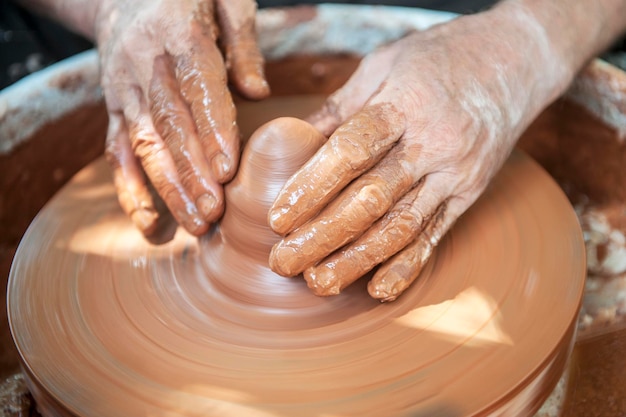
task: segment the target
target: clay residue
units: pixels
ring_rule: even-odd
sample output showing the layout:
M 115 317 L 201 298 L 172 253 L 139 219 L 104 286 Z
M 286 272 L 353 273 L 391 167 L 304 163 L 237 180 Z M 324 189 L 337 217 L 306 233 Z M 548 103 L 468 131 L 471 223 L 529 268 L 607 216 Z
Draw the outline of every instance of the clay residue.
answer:
M 404 115 L 391 103 L 380 103 L 370 106 L 356 114 L 334 132 L 322 149 L 317 153 L 292 177 L 288 180 L 276 198 L 269 215 L 270 225 L 274 231 L 282 235 L 289 233 L 312 218 L 332 200 L 349 183 L 380 161 L 399 139 L 405 128 Z
M 85 85 L 85 80 L 83 74 L 79 72 L 74 73 L 68 72 L 69 73 L 62 74 L 55 78 L 50 81 L 50 87 L 59 89 L 64 91 L 68 93 L 74 93 L 80 88 Z
M 36 404 L 29 391 L 23 373 L 17 373 L 7 378 L 0 383 L 0 415 L 7 417 L 41 417 L 36 408 Z
M 597 58 L 581 71 L 566 94 L 568 98 L 582 106 L 592 114 L 599 118 L 602 122 L 616 130 L 621 141 L 626 141 L 626 73 L 618 68 L 608 64 Z
M 281 21 L 281 26 L 286 27 L 296 27 L 306 22 L 313 20 L 317 15 L 317 9 L 315 6 L 305 5 L 294 6 L 296 7 L 283 8 L 285 9 L 279 7 L 265 12 L 267 14 L 271 13 L 275 17 L 279 16 L 283 19 Z

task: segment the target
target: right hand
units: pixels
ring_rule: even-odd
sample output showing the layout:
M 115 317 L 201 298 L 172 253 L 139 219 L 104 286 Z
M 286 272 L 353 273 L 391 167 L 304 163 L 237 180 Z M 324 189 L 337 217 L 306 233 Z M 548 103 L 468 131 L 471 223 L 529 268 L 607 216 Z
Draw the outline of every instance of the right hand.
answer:
M 263 59 L 257 47 L 255 29 L 256 3 L 252 0 L 102 0 L 97 12 L 95 36 L 100 52 L 102 85 L 109 117 L 109 127 L 106 142 L 106 156 L 112 167 L 120 204 L 139 229 L 147 236 L 154 232 L 158 216 L 153 199 L 146 184 L 148 178 L 177 222 L 194 235 L 201 235 L 222 215 L 224 206 L 222 185 L 234 176 L 238 165 L 240 137 L 235 120 L 235 109 L 227 84 L 228 78 L 242 94 L 253 99 L 265 98 L 270 92 L 263 73 Z
M 522 35 L 510 21 L 518 18 L 519 12 L 506 10 L 459 18 L 426 31 L 413 33 L 366 56 L 349 81 L 329 98 L 322 109 L 310 118 L 315 127 L 330 138 L 312 158 L 290 178 L 278 195 L 268 216 L 272 230 L 285 237 L 272 248 L 269 264 L 274 271 L 285 276 L 295 276 L 301 273 L 314 293 L 322 296 L 338 294 L 356 280 L 377 268 L 368 286 L 369 295 L 384 302 L 394 300 L 416 279 L 435 247 L 455 222 L 476 200 L 505 161 L 520 134 L 554 96 L 549 72 L 532 67 L 543 57 L 531 45 L 542 45 L 542 40 Z M 524 55 L 511 45 L 528 44 Z M 561 80 L 557 71 L 555 84 Z

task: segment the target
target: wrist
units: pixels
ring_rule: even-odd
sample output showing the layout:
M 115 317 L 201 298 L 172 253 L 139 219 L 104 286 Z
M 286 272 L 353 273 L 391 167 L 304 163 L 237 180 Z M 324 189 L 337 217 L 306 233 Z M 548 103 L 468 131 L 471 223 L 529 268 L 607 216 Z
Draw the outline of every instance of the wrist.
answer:
M 549 28 L 549 18 L 542 19 L 523 1 L 509 0 L 503 2 L 485 14 L 485 18 L 489 20 L 487 27 L 499 27 L 503 31 L 499 35 L 500 40 L 513 52 L 510 58 L 514 60 L 515 70 L 519 77 L 526 94 L 531 100 L 531 104 L 535 103 L 540 106 L 539 111 L 562 94 L 571 83 L 581 64 L 568 51 L 568 45 L 569 40 L 566 33 L 558 30 L 554 31 Z
M 537 63 L 551 75 L 557 77 L 555 96 L 562 94 L 569 85 L 575 75 L 593 58 L 597 56 L 610 46 L 620 35 L 626 33 L 626 0 L 597 0 L 592 2 L 584 0 L 504 0 L 491 11 L 508 22 L 511 28 L 518 28 L 528 42 L 526 48 L 544 49 L 544 58 Z M 560 64 L 560 71 L 554 67 Z

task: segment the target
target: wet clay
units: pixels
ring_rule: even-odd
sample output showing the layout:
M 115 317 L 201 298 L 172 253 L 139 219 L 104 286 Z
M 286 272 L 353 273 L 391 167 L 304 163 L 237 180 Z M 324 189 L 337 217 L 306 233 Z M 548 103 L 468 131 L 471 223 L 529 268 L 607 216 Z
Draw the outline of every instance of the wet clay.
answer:
M 0 238 L 0 276 L 5 284 L 18 241 L 35 215 L 50 197 L 74 172 L 101 153 L 106 129 L 106 114 L 102 104 L 95 106 L 85 106 L 47 125 L 10 154 L 0 156 L 0 228 L 3 232 Z M 621 169 L 626 153 L 626 147 L 618 139 L 615 131 L 580 107 L 562 99 L 547 109 L 531 127 L 521 140 L 520 145 L 541 163 L 556 178 L 574 202 L 585 201 L 583 194 L 589 197 L 588 204 L 592 205 L 596 198 L 611 202 L 618 212 L 624 203 L 613 196 L 621 195 L 625 181 L 614 181 L 625 172 Z M 297 56 L 267 63 L 267 75 L 274 95 L 330 93 L 342 85 L 358 63 L 358 58 L 351 56 Z M 603 404 L 599 399 L 615 396 L 621 386 L 590 381 L 586 389 L 579 389 L 568 396 L 568 403 L 575 403 L 576 415 L 602 415 Z M 254 129 L 271 118 L 290 113 L 284 110 L 294 108 L 294 99 L 282 96 L 281 100 L 264 101 L 264 112 L 252 111 L 244 105 L 239 111 L 245 122 L 241 127 L 244 137 L 248 137 Z M 5 320 L 3 318 L 0 373 L 8 375 L 17 368 L 17 357 Z M 583 380 L 594 373 L 605 357 L 615 357 L 610 346 L 599 351 L 592 360 L 575 362 Z M 303 115 L 315 110 L 321 103 L 321 97 L 298 103 Z M 603 367 L 608 381 L 614 381 L 622 377 L 623 367 Z M 586 156 L 585 163 L 570 164 L 570 154 Z M 590 175 L 589 169 L 604 175 Z M 595 397 L 598 401 L 586 401 Z
M 2 291 L 2 299 L 6 299 L 6 285 L 11 263 L 20 239 L 36 214 L 58 189 L 81 168 L 102 154 L 107 124 L 106 112 L 103 104 L 82 107 L 48 124 L 9 154 L 0 156 L 0 251 L 0 279 Z M 0 416 L 3 410 L 10 415 L 16 415 L 18 404 L 22 404 L 21 415 L 29 415 L 29 410 L 34 414 L 34 406 L 30 408 L 30 396 L 23 388 L 23 374 L 15 374 L 19 369 L 18 355 L 11 337 L 6 316 L 6 308 L 2 308 L 0 316 L 0 379 L 10 376 L 0 388 Z M 326 69 L 333 74 L 353 64 L 353 60 L 322 58 L 317 63 L 313 56 L 300 60 L 294 59 L 282 66 L 277 63 L 270 63 L 272 79 L 279 93 L 285 93 L 283 71 L 294 68 L 301 72 L 307 64 Z M 248 121 L 243 126 L 245 137 L 249 137 L 254 128 L 281 114 L 282 109 L 291 107 L 289 97 L 279 101 L 267 102 L 263 113 L 243 110 L 240 115 Z M 314 91 L 317 85 L 325 92 L 337 85 L 337 77 L 313 77 L 318 81 L 306 83 L 308 91 Z M 299 110 L 309 114 L 321 103 L 322 96 L 300 105 Z M 81 80 L 73 76 L 70 85 L 63 80 L 63 85 L 75 86 Z M 289 80 L 309 80 L 308 76 Z
M 10 266 L 19 242 L 30 223 L 46 202 L 80 169 L 103 153 L 107 126 L 107 116 L 103 102 L 93 105 L 86 105 L 47 124 L 10 153 L 0 156 L 0 244 L 0 279 L 2 300 L 6 299 L 5 292 Z M 266 74 L 274 96 L 283 96 L 293 94 L 329 94 L 343 84 L 358 65 L 359 58 L 347 55 L 329 56 L 296 56 L 266 63 Z M 249 111 L 246 107 L 239 109 L 240 119 L 246 120 L 239 128 L 244 138 L 248 138 L 257 127 L 275 117 L 291 114 L 284 109 L 292 108 L 291 99 L 284 98 L 278 101 L 264 102 L 264 112 Z M 0 311 L 0 340 L 5 341 L 0 346 L 0 377 L 6 377 L 18 369 L 18 356 L 11 338 L 6 317 L 6 308 Z M 323 98 L 319 97 L 299 104 L 298 109 L 304 115 L 316 110 Z M 240 103 L 243 99 L 234 92 L 234 100 Z M 61 84 L 75 87 L 75 83 L 63 82 Z
M 285 142 L 271 134 L 261 134 L 247 143 L 239 174 L 228 187 L 224 221 L 199 240 L 177 227 L 161 244 L 148 243 L 119 208 L 108 166 L 102 159 L 84 169 L 50 201 L 30 227 L 16 255 L 9 286 L 9 317 L 31 390 L 43 415 L 131 415 L 310 416 L 328 415 L 357 416 L 434 415 L 459 416 L 511 412 L 518 416 L 531 415 L 548 395 L 562 373 L 572 345 L 584 275 L 584 247 L 574 212 L 559 188 L 539 166 L 520 153 L 515 153 L 482 197 L 442 241 L 416 283 L 393 303 L 381 304 L 371 299 L 362 281 L 333 298 L 314 297 L 301 278 L 285 278 L 272 273 L 264 260 L 277 236 L 260 223 L 278 186 L 319 144 L 302 135 Z M 292 116 L 311 105 L 307 96 L 240 106 L 241 125 L 246 125 L 246 114 L 259 114 L 270 108 Z
M 329 139 L 331 145 L 318 153 L 305 164 L 299 177 L 287 182 L 276 198 L 276 200 L 269 213 L 269 222 L 273 230 L 282 235 L 290 232 L 304 223 L 330 202 L 351 181 L 375 165 L 400 138 L 404 126 L 401 114 L 393 104 L 381 103 L 369 107 L 338 128 Z M 364 136 L 377 139 L 368 143 L 358 140 Z M 284 271 L 288 276 L 302 271 Z M 318 167 L 322 172 L 313 172 L 312 167 Z M 386 123 L 373 123 L 380 120 L 390 120 Z

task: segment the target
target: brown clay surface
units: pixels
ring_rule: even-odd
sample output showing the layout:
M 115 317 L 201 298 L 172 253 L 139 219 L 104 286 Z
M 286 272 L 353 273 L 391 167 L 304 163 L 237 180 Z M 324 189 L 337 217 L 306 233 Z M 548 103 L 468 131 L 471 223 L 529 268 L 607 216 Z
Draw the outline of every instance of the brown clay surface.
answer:
M 25 231 L 34 217 L 55 192 L 81 168 L 103 153 L 108 118 L 103 103 L 82 107 L 46 125 L 8 155 L 0 155 L 0 283 L 2 300 L 6 300 L 6 286 L 10 268 L 16 248 Z M 297 56 L 267 63 L 267 75 L 273 95 L 300 94 L 328 94 L 341 86 L 357 66 L 359 59 L 353 56 Z M 18 368 L 18 357 L 11 339 L 4 307 L 0 313 L 0 378 L 13 374 Z M 269 119 L 255 112 L 248 112 L 243 116 L 247 120 L 242 127 L 244 137 L 248 137 L 256 127 Z M 78 75 L 61 77 L 60 87 L 72 89 L 81 81 Z M 299 110 L 312 112 L 319 101 L 312 101 Z M 263 102 L 271 114 L 279 115 L 273 102 Z M 283 103 L 278 106 L 284 106 L 289 104 Z
M 6 284 L 13 255 L 23 234 L 36 214 L 61 186 L 71 178 L 76 172 L 102 154 L 104 147 L 104 138 L 106 133 L 107 119 L 103 104 L 85 106 L 60 119 L 49 124 L 7 155 L 0 155 L 0 285 L 1 289 L 0 298 L 5 299 Z M 8 343 L 0 343 L 0 379 L 5 377 L 17 370 L 17 356 L 10 338 L 5 309 L 0 309 L 0 339 Z M 67 89 L 73 85 L 68 80 Z
M 624 235 L 626 235 L 626 168 L 626 141 L 618 136 L 618 132 L 600 121 L 578 105 L 566 100 L 561 100 L 554 104 L 537 119 L 520 140 L 519 146 L 531 155 L 557 180 L 579 212 L 582 226 L 587 238 L 588 269 L 591 275 L 611 276 L 626 273 L 624 262 L 615 260 L 625 255 L 616 255 L 616 251 L 624 251 Z
M 570 378 L 567 404 L 562 415 L 569 417 L 622 417 L 626 408 L 626 327 L 621 329 L 579 341 L 575 349 L 572 359 L 573 364 Z
M 16 256 L 9 289 L 9 316 L 40 410 L 49 415 L 51 409 L 78 415 L 215 415 L 226 416 L 415 415 L 464 416 L 507 410 L 515 415 L 532 415 L 561 375 L 570 348 L 583 288 L 584 249 L 576 218 L 564 195 L 541 168 L 522 154 L 514 154 L 485 194 L 447 235 L 416 284 L 394 303 L 380 304 L 370 298 L 363 285 L 355 285 L 336 298 L 313 297 L 302 280 L 279 277 L 268 269 L 265 255 L 276 238 L 261 222 L 279 185 L 317 145 L 300 135 L 285 143 L 268 134 L 248 146 L 239 175 L 227 190 L 227 210 L 222 224 L 198 241 L 180 229 L 164 228 L 161 243 L 147 243 L 120 210 L 106 163 L 101 160 L 85 168 L 44 208 L 27 233 Z M 239 108 L 244 132 L 252 131 L 260 121 L 281 114 L 303 115 L 312 104 L 308 98 L 285 98 Z M 258 167 L 250 161 L 264 160 Z
M 81 168 L 102 154 L 106 135 L 107 119 L 104 103 L 79 108 L 46 125 L 8 155 L 0 155 L 0 275 L 1 299 L 6 300 L 6 286 L 10 268 L 16 248 L 25 231 L 34 217 L 55 192 Z M 267 63 L 267 75 L 273 95 L 300 94 L 328 94 L 341 86 L 357 66 L 359 59 L 353 56 L 297 56 Z M 5 309 L 1 308 L 0 316 L 0 379 L 13 374 L 18 368 L 18 357 L 11 339 Z M 269 119 L 254 112 L 247 112 L 244 118 L 249 119 L 243 126 L 244 137 L 248 137 L 256 127 Z M 58 87 L 73 89 L 82 81 L 79 75 L 72 74 L 61 78 Z M 304 111 L 313 111 L 319 102 L 312 101 Z M 272 103 L 267 101 L 268 111 L 278 115 Z
M 299 55 L 285 58 L 278 61 L 271 61 L 266 63 L 266 75 L 273 95 L 293 95 L 295 91 L 299 94 L 330 94 L 342 86 L 352 74 L 360 62 L 360 58 L 348 55 L 316 56 Z
M 626 172 L 623 168 L 626 164 L 626 141 L 619 139 L 615 130 L 610 128 L 578 105 L 566 100 L 560 100 L 551 106 L 547 111 L 543 112 L 519 140 L 519 147 L 532 155 L 562 186 L 574 204 L 586 203 L 607 207 L 626 203 Z M 626 230 L 626 221 L 622 211 L 620 227 Z

